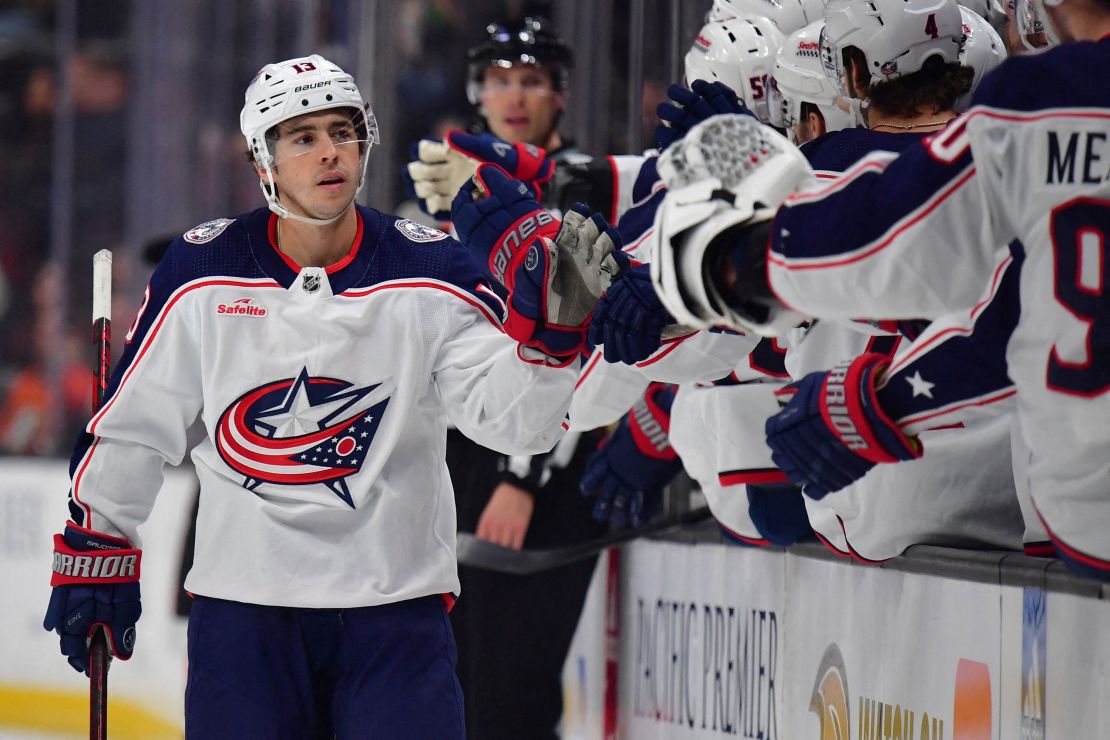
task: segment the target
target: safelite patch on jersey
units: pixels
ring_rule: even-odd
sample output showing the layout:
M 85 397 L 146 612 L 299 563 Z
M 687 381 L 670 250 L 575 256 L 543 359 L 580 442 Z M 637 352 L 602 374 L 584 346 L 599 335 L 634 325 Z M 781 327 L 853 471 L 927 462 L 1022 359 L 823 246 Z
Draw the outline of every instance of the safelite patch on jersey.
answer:
M 195 227 L 184 234 L 184 239 L 190 243 L 199 244 L 207 243 L 221 234 L 235 220 L 223 218 L 203 223 Z
M 448 234 L 437 229 L 406 219 L 402 219 L 395 222 L 394 225 L 401 233 L 412 241 L 421 242 L 431 242 L 447 238 Z

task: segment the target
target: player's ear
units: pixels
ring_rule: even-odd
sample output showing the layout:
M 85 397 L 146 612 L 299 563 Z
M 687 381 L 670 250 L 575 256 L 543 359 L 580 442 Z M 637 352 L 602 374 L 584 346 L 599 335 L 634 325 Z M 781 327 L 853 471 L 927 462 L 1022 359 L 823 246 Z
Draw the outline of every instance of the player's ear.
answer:
M 825 135 L 827 130 L 823 115 L 818 111 L 810 110 L 807 115 L 807 121 L 811 131 L 813 132 L 815 138 Z

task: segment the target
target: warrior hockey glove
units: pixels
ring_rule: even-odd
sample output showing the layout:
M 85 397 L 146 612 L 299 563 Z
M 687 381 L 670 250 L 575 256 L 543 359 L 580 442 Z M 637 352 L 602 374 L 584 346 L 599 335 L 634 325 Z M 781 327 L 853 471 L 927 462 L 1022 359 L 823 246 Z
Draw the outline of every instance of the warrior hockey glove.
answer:
M 670 412 L 675 393 L 674 386 L 653 383 L 604 444 L 588 461 L 580 486 L 583 496 L 597 496 L 592 516 L 599 521 L 609 520 L 621 528 L 627 524 L 637 527 L 649 521 L 661 508 L 662 490 L 682 469 L 682 465 L 668 439 Z
M 55 631 L 60 635 L 61 651 L 73 668 L 88 674 L 89 642 L 98 626 L 105 629 L 111 654 L 125 661 L 131 657 L 135 641 L 135 625 L 141 613 L 139 582 L 141 550 L 132 547 L 126 540 L 98 533 L 68 522 L 64 534 L 54 535 L 53 574 L 51 580 L 52 592 L 43 626 L 47 631 Z
M 731 88 L 720 82 L 708 82 L 704 80 L 694 80 L 689 90 L 681 85 L 673 84 L 668 87 L 667 94 L 670 100 L 659 104 L 657 108 L 657 114 L 661 122 L 656 128 L 656 138 L 661 151 L 677 140 L 682 138 L 691 128 L 702 121 L 719 114 L 743 114 L 755 117 Z
M 487 269 L 491 277 L 504 286 L 510 295 L 504 331 L 516 340 L 558 358 L 577 354 L 584 346 L 587 322 L 598 299 L 628 260 L 619 249 L 620 239 L 601 217 L 578 204 L 565 214 L 562 225 L 533 199 L 527 186 L 511 178 L 496 165 L 481 165 L 473 180 L 464 185 L 453 203 L 452 217 L 460 239 Z
M 435 218 L 449 219 L 452 201 L 459 190 L 475 173 L 481 163 L 497 164 L 515 179 L 525 182 L 531 189 L 535 200 L 542 200 L 542 187 L 554 177 L 555 164 L 542 148 L 522 142 L 511 144 L 489 134 L 471 135 L 459 130 L 451 130 L 444 141 L 422 139 L 415 148 L 414 160 L 405 167 L 406 180 L 411 183 L 410 194 L 420 199 L 421 208 Z
M 779 394 L 795 393 L 783 410 L 766 421 L 766 432 L 774 463 L 811 498 L 819 499 L 862 478 L 876 463 L 887 463 L 918 458 L 922 453 L 920 442 L 904 434 L 879 406 L 876 397 L 876 380 L 889 363 L 888 356 L 870 352 L 829 371 L 809 374 L 799 382 L 786 387 Z
M 651 282 L 649 265 L 636 265 L 622 273 L 600 300 L 593 312 L 588 335 L 589 342 L 594 345 L 603 345 L 606 362 L 632 364 L 644 360 L 659 348 L 664 327 L 677 322 L 659 301 Z

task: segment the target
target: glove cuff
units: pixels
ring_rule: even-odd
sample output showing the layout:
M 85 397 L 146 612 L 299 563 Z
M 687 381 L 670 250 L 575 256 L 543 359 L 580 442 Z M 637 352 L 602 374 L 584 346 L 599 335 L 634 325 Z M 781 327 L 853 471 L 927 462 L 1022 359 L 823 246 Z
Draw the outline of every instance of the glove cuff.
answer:
M 543 237 L 554 239 L 560 227 L 560 221 L 545 209 L 539 209 L 523 215 L 501 233 L 489 255 L 488 267 L 491 276 L 511 293 L 514 288 L 517 268 L 525 265 L 531 242 Z
M 548 158 L 544 149 L 519 141 L 514 143 L 518 158 L 518 171 L 514 175 L 515 179 L 521 180 L 532 185 L 539 195 L 540 186 L 551 180 L 554 175 L 555 165 L 553 161 Z
M 628 416 L 631 435 L 638 450 L 647 457 L 663 461 L 672 461 L 677 459 L 677 454 L 669 441 L 669 433 L 670 413 L 659 405 L 650 390 L 632 408 Z
M 821 414 L 828 427 L 834 431 L 841 442 L 859 456 L 873 463 L 889 463 L 921 457 L 922 452 L 920 444 L 903 433 L 878 405 L 874 378 L 890 364 L 889 356 L 877 353 L 870 353 L 834 367 L 827 375 L 821 390 Z
M 95 584 L 112 584 L 138 582 L 140 578 L 141 549 L 133 548 L 125 539 L 114 537 L 86 529 L 70 522 L 64 534 L 55 534 L 51 586 L 74 584 L 90 585 Z

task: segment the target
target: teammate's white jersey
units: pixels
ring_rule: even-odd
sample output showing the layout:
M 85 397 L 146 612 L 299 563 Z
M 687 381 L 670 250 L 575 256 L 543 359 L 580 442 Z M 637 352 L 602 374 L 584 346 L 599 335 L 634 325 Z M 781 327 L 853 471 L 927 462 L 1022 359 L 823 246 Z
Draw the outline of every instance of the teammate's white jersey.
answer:
M 102 410 L 94 416 L 74 455 L 70 510 L 82 525 L 139 543 L 138 526 L 147 518 L 162 481 L 162 466 L 180 462 L 186 451 L 186 429 L 199 417 L 207 433 L 192 455 L 201 485 L 194 564 L 184 586 L 193 593 L 251 603 L 303 607 L 357 607 L 457 591 L 454 503 L 444 453 L 447 420 L 485 446 L 509 453 L 545 452 L 559 440 L 577 371 L 547 366 L 542 356 L 529 359 L 500 329 L 502 306 L 463 247 L 439 231 L 360 207 L 358 234 L 347 257 L 329 268 L 299 268 L 273 247 L 274 217 L 264 210 L 204 224 L 176 240 L 154 275 Z
M 1106 302 L 1110 273 L 1107 240 L 1110 233 L 1110 90 L 1092 70 L 1110 69 L 1110 37 L 1099 42 L 1067 44 L 1044 53 L 1009 59 L 982 82 L 971 110 L 945 131 L 898 156 L 877 155 L 860 162 L 849 176 L 816 193 L 791 198 L 776 218 L 768 269 L 775 292 L 789 305 L 810 315 L 847 318 L 859 314 L 894 318 L 933 317 L 974 305 L 1000 266 L 998 246 L 1019 239 L 1025 258 L 1020 281 L 1020 314 L 1006 350 L 1009 373 L 1016 387 L 1022 435 L 1033 451 L 1028 470 L 1034 501 L 1060 551 L 1078 566 L 1110 573 L 1110 423 L 1110 315 Z
M 882 561 L 899 555 L 910 545 L 923 543 L 959 547 L 1021 549 L 1024 525 L 1013 481 L 1010 452 L 1010 419 L 999 403 L 992 407 L 996 418 L 969 420 L 967 427 L 936 429 L 936 425 L 917 430 L 925 452 L 922 458 L 890 465 L 877 465 L 858 481 L 818 500 L 804 498 L 812 528 L 831 549 L 861 561 Z M 868 331 L 868 326 L 854 322 L 818 320 L 811 328 L 794 330 L 787 338 L 786 366 L 795 380 L 868 352 L 892 354 L 909 342 L 897 335 Z

